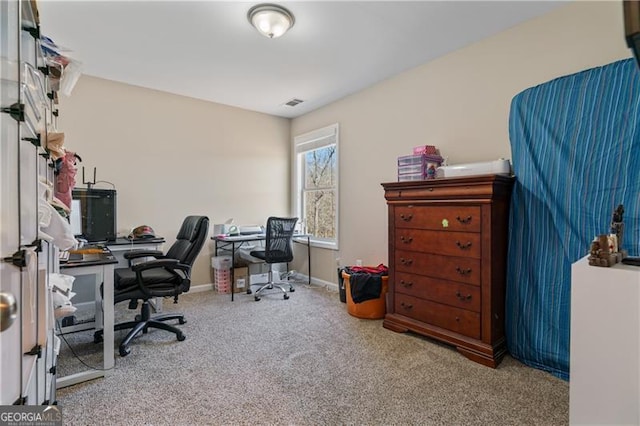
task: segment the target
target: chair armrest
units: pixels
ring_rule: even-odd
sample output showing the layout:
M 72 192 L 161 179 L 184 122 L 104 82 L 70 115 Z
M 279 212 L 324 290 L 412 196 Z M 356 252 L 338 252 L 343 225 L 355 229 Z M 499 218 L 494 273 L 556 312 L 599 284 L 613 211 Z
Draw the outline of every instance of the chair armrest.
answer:
M 158 250 L 133 250 L 128 252 L 124 253 L 124 258 L 129 260 L 144 257 L 148 257 L 163 258 L 164 254 Z
M 151 269 L 160 268 L 174 269 L 172 266 L 179 265 L 179 261 L 175 259 L 160 259 L 158 260 L 153 260 L 146 262 L 144 262 L 131 266 L 131 270 L 137 273 L 140 272 Z M 177 269 L 183 269 L 182 267 Z
M 152 297 L 153 290 L 145 284 L 142 274 L 145 270 L 161 268 L 170 272 L 180 279 L 180 283 L 176 284 L 176 288 L 180 287 L 184 291 L 188 291 L 190 284 L 190 274 L 191 266 L 189 265 L 179 263 L 179 261 L 175 259 L 161 259 L 141 263 L 133 266 L 130 269 L 136 273 L 136 278 L 139 289 L 148 297 Z

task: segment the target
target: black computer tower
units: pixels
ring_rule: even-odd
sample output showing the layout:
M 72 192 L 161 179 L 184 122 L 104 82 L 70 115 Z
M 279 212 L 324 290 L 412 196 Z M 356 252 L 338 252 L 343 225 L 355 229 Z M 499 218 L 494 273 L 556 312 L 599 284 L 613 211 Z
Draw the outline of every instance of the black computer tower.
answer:
M 79 211 L 81 218 L 81 237 L 90 242 L 106 242 L 115 240 L 117 235 L 116 212 L 116 190 L 75 188 L 72 193 L 72 199 L 80 201 L 74 205 L 79 206 Z

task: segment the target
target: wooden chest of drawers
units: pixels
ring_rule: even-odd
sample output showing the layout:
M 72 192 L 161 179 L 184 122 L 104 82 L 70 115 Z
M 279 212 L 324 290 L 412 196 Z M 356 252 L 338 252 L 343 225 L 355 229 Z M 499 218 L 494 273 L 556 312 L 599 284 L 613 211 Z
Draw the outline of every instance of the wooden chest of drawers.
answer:
M 383 327 L 399 332 L 412 331 L 456 346 L 457 350 L 470 359 L 495 368 L 506 352 L 504 333 L 504 314 L 508 213 L 513 178 L 501 175 L 487 175 L 422 181 L 383 183 L 388 207 L 389 239 L 389 290 L 387 294 L 387 313 L 383 323 Z

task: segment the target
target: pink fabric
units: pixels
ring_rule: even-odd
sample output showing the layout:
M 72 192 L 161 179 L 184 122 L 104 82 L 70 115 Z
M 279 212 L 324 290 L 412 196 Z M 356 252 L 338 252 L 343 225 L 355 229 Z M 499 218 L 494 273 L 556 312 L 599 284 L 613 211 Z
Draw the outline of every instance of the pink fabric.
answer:
M 66 151 L 58 174 L 56 178 L 54 195 L 69 208 L 71 208 L 72 192 L 75 185 L 75 177 L 77 172 L 75 152 Z

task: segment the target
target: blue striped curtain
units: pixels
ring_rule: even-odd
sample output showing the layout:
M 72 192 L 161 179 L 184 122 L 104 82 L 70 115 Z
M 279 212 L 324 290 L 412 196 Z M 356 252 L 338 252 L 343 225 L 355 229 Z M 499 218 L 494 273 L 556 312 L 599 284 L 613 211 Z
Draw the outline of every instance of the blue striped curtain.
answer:
M 509 127 L 513 169 L 517 179 L 511 200 L 506 305 L 506 331 L 508 350 L 516 358 L 528 365 L 545 370 L 566 380 L 569 376 L 570 303 L 571 264 L 585 256 L 595 235 L 608 233 L 613 211 L 620 204 L 624 205 L 624 233 L 622 245 L 631 255 L 638 256 L 640 241 L 640 73 L 634 60 L 629 59 L 559 78 L 521 92 L 512 100 Z

